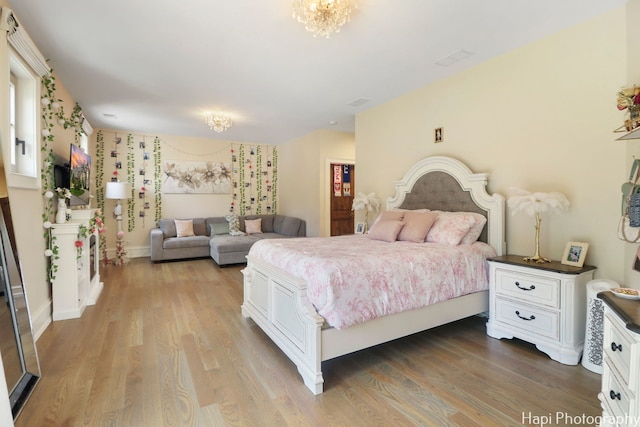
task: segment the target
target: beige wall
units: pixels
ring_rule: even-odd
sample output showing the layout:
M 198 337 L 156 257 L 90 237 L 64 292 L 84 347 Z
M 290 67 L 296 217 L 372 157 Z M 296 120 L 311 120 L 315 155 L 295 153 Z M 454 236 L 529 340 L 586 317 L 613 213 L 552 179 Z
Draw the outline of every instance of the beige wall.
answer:
M 38 188 L 25 188 L 9 186 L 8 191 L 18 251 L 22 268 L 25 290 L 29 303 L 34 333 L 37 338 L 51 321 L 51 288 L 46 271 L 48 260 L 44 255 L 45 245 L 42 213 L 44 205 L 42 191 Z M 68 156 L 69 144 L 74 141 L 74 134 L 73 129 L 64 129 L 57 122 L 52 132 L 56 136 L 52 147 L 55 152 Z M 9 51 L 6 43 L 0 43 L 0 63 L 2 67 L 0 79 L 6 83 L 0 85 L 0 99 L 3 105 L 8 105 L 8 89 Z M 65 110 L 67 118 L 73 110 L 75 102 L 59 80 L 56 85 L 56 97 Z M 0 126 L 2 130 L 0 141 L 6 141 L 10 138 L 8 132 L 9 124 L 8 111 L 4 107 L 0 112 Z M 5 1 L 0 0 L 0 6 L 11 6 Z M 40 93 L 38 84 L 38 98 Z
M 156 136 L 161 140 L 161 160 L 206 161 L 231 163 L 231 144 L 237 146 L 242 143 L 218 139 L 198 138 L 172 135 L 147 135 L 134 132 L 103 129 L 105 152 L 104 174 L 105 182 L 109 180 L 115 167 L 110 155 L 111 148 L 115 148 L 114 141 L 116 134 L 123 139 L 121 144 L 126 144 L 127 135 L 132 134 L 134 138 L 134 152 L 140 157 L 139 141 L 144 140 L 146 144 L 146 151 L 153 155 L 153 141 Z M 232 198 L 231 194 L 162 194 L 162 218 L 184 218 L 221 216 L 228 215 Z M 155 227 L 155 209 L 153 185 L 144 187 L 148 190 L 145 201 L 150 202 L 150 209 L 145 210 L 145 218 L 136 217 L 135 227 L 132 232 L 128 232 L 128 215 L 127 202 L 123 200 L 123 229 L 125 233 L 126 250 L 131 257 L 149 256 L 149 230 Z M 105 221 L 107 228 L 107 248 L 111 258 L 114 254 L 114 245 L 117 226 L 112 214 L 115 204 L 115 200 L 105 200 Z M 153 179 L 153 157 L 147 164 L 147 178 Z M 141 200 L 135 199 L 135 214 L 143 210 Z M 126 168 L 126 155 L 120 148 L 121 156 L 117 159 L 123 162 L 123 168 Z M 136 189 L 140 188 L 140 178 L 136 174 Z M 92 137 L 92 145 L 96 143 L 97 130 Z M 136 165 L 140 165 L 142 160 L 136 159 Z M 120 180 L 126 180 L 126 176 L 121 176 Z
M 630 0 L 627 6 L 627 56 L 628 60 L 627 69 L 627 78 L 625 82 L 627 85 L 640 84 L 640 54 L 640 29 L 637 24 L 640 17 L 640 0 Z M 634 157 L 640 159 L 640 140 L 630 140 L 621 143 L 627 147 L 626 166 L 628 171 Z M 625 268 L 625 274 L 624 283 L 628 286 L 640 289 L 640 273 L 630 268 Z M 626 248 L 625 267 L 633 265 L 640 246 L 636 244 L 625 244 Z
M 317 131 L 278 147 L 278 213 L 302 217 L 307 221 L 307 235 L 328 235 L 327 220 L 329 181 L 327 161 L 332 160 L 353 162 L 355 147 L 353 134 L 328 131 Z M 161 142 L 162 160 L 214 161 L 230 162 L 232 145 L 238 146 L 241 142 L 170 135 L 157 135 Z M 231 200 L 231 194 L 162 194 L 162 218 L 189 218 L 199 216 L 222 216 L 228 214 Z M 130 257 L 149 256 L 149 230 L 155 226 L 154 215 L 154 195 L 152 187 L 147 186 L 147 199 L 151 206 L 144 220 L 137 218 L 134 232 L 127 232 L 128 219 L 127 202 L 123 202 L 123 226 L 127 252 Z M 154 135 L 144 135 L 140 133 L 109 129 L 103 129 L 105 152 L 104 176 L 106 182 L 115 168 L 109 156 L 116 134 L 122 138 L 124 145 L 128 134 L 133 134 L 136 153 L 138 141 L 144 137 L 148 151 L 152 151 Z M 107 247 L 110 258 L 114 255 L 114 245 L 117 226 L 112 214 L 115 204 L 114 200 L 105 200 L 105 223 L 107 227 Z M 94 153 L 98 130 L 95 130 L 90 143 Z M 126 158 L 121 155 L 119 159 L 126 164 Z M 146 167 L 152 168 L 152 160 Z M 142 205 L 136 199 L 136 206 Z M 318 189 L 326 185 L 326 189 Z M 253 144 L 241 143 L 248 146 Z
M 326 236 L 330 235 L 329 220 L 330 171 L 329 166 L 331 161 L 347 163 L 354 163 L 355 155 L 355 142 L 353 134 L 340 132 L 319 130 L 287 143 L 279 147 L 279 212 L 285 214 L 299 217 L 305 219 L 307 226 L 307 236 Z M 356 191 L 361 191 L 359 175 L 359 166 L 356 165 L 355 178 Z
M 359 114 L 356 120 L 356 155 L 360 188 L 368 188 L 385 198 L 394 194 L 393 182 L 403 177 L 408 168 L 418 160 L 430 155 L 449 155 L 464 161 L 476 172 L 490 172 L 490 191 L 509 195 L 512 185 L 531 191 L 561 191 L 572 203 L 568 213 L 543 218 L 541 238 L 541 254 L 559 260 L 568 240 L 591 243 L 586 262 L 598 266 L 597 276 L 622 281 L 627 265 L 624 260 L 625 244 L 616 238 L 616 226 L 619 218 L 620 188 L 624 175 L 626 144 L 613 141 L 618 135 L 611 132 L 623 122 L 622 114 L 615 107 L 615 94 L 626 81 L 626 42 L 625 9 L 621 8 L 587 22 L 484 63 L 471 69 Z M 534 223 L 531 217 L 507 215 L 508 253 L 532 255 L 534 250 Z M 433 144 L 434 127 L 444 127 L 444 143 Z

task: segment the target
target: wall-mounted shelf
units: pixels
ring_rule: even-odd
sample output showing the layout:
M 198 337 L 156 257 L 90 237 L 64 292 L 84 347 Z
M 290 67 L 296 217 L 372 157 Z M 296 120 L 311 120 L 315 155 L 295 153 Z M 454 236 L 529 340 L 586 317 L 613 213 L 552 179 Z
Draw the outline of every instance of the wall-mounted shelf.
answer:
M 640 139 L 640 127 L 638 127 L 628 132 L 624 135 L 616 139 L 617 140 L 623 140 Z

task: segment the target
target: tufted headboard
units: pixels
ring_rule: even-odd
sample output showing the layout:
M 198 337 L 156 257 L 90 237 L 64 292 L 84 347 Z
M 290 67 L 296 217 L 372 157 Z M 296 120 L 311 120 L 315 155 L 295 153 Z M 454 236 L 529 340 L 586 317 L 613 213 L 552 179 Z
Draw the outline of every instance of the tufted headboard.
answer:
M 417 163 L 407 172 L 402 180 L 395 183 L 396 195 L 387 200 L 387 209 L 399 208 L 404 209 L 417 209 L 426 208 L 432 210 L 473 212 L 479 213 L 487 217 L 487 223 L 479 239 L 493 246 L 499 256 L 505 252 L 505 220 L 504 197 L 499 194 L 489 195 L 486 190 L 488 174 L 484 173 L 475 174 L 463 163 L 453 158 L 441 156 L 435 156 L 426 158 Z

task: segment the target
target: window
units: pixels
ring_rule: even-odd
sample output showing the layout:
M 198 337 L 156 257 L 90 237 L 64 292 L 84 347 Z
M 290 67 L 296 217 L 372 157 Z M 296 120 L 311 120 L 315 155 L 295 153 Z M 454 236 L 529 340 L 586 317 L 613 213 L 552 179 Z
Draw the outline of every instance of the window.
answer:
M 24 64 L 16 54 L 10 50 L 9 55 L 10 76 L 9 87 L 10 131 L 8 142 L 3 148 L 3 153 L 10 161 L 10 165 L 5 164 L 7 175 L 8 185 L 26 188 L 40 188 L 39 166 L 40 144 L 38 130 L 39 108 L 39 90 L 40 78 L 33 73 L 28 66 Z
M 9 141 L 16 141 L 16 132 L 15 128 L 16 114 L 15 109 L 16 111 L 15 85 L 15 78 L 12 74 L 10 77 L 9 99 L 10 123 L 10 137 Z M 13 169 L 13 165 L 15 165 L 15 149 L 12 148 L 11 153 L 11 169 Z

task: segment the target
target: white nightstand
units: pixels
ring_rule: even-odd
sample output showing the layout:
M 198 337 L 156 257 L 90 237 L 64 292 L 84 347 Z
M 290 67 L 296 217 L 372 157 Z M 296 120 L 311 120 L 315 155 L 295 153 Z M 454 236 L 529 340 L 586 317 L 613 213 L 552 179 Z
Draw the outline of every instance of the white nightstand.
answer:
M 522 256 L 508 255 L 489 259 L 490 275 L 490 318 L 487 324 L 487 334 L 494 338 L 518 338 L 536 345 L 539 350 L 549 355 L 552 359 L 564 364 L 575 365 L 579 363 L 584 344 L 586 311 L 586 285 L 593 277 L 596 267 L 592 266 L 577 267 L 567 266 L 555 261 L 542 264 L 524 261 Z
M 603 421 L 601 425 L 636 425 L 640 417 L 640 301 L 625 300 L 615 296 L 610 292 L 601 292 L 597 296 L 605 302 L 603 373 L 601 391 L 598 396 L 603 408 Z

